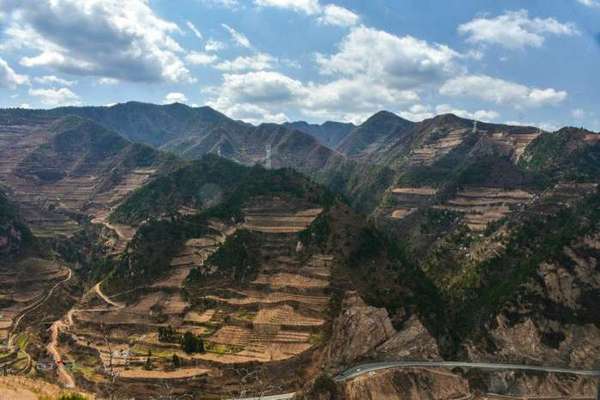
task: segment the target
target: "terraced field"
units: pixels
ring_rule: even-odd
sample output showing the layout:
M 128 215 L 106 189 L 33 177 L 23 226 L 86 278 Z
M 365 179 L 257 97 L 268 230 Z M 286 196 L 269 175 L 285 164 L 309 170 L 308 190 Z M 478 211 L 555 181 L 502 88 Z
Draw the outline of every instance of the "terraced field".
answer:
M 393 197 L 394 205 L 392 208 L 390 216 L 393 219 L 402 219 L 411 214 L 419 208 L 430 204 L 438 193 L 438 189 L 431 187 L 420 187 L 416 188 L 410 187 L 396 187 L 391 190 Z
M 290 359 L 310 349 L 319 342 L 326 319 L 329 300 L 328 290 L 332 257 L 320 253 L 303 262 L 296 255 L 297 233 L 305 229 L 317 216 L 320 210 L 310 207 L 295 209 L 276 197 L 267 203 L 262 199 L 256 206 L 245 209 L 245 221 L 237 226 L 229 226 L 211 221 L 211 228 L 218 233 L 188 240 L 182 250 L 171 260 L 169 273 L 151 284 L 128 293 L 107 297 L 98 285 L 62 320 L 57 322 L 57 358 L 67 364 L 75 363 L 79 367 L 66 373 L 89 383 L 103 383 L 112 372 L 124 382 L 187 382 L 205 375 L 221 374 L 240 363 L 265 363 Z M 238 229 L 250 230 L 261 237 L 260 266 L 257 276 L 242 287 L 232 286 L 225 281 L 220 285 L 201 288 L 205 295 L 192 301 L 182 290 L 192 268 L 210 276 L 216 269 L 205 261 Z M 172 327 L 180 335 L 187 331 L 204 339 L 205 352 L 187 354 L 178 342 L 163 341 L 159 336 L 159 328 Z M 175 354 L 182 364 L 175 369 L 172 364 Z
M 31 357 L 27 352 L 29 337 L 26 329 L 32 315 L 49 300 L 59 286 L 70 280 L 72 275 L 69 269 L 52 261 L 35 258 L 25 258 L 12 265 L 0 267 L 0 369 L 20 373 L 27 373 L 33 366 Z
M 508 149 L 509 148 L 513 150 L 513 160 L 518 161 L 524 153 L 527 146 L 541 134 L 541 131 L 533 133 L 524 133 L 514 134 L 503 132 L 491 134 L 492 138 L 495 142 L 505 145 Z
M 459 130 L 454 130 L 419 147 L 414 149 L 409 156 L 409 165 L 431 165 L 435 161 L 442 157 L 461 144 L 471 129 L 457 129 Z
M 463 214 L 464 221 L 469 228 L 476 232 L 483 232 L 489 224 L 499 220 L 506 216 L 511 212 L 525 205 L 533 199 L 534 195 L 528 192 L 521 190 L 506 190 L 498 188 L 480 187 L 467 187 L 458 192 L 456 196 L 443 204 L 434 206 L 435 208 L 454 211 Z
M 0 125 L 0 184 L 9 188 L 12 196 L 20 205 L 23 216 L 35 235 L 39 237 L 70 236 L 79 229 L 78 215 L 90 217 L 99 223 L 103 223 L 110 210 L 120 203 L 130 192 L 141 186 L 156 173 L 156 168 L 150 167 L 139 168 L 133 167 L 121 172 L 117 180 L 107 180 L 107 170 L 121 162 L 120 155 L 109 154 L 85 159 L 83 149 L 80 160 L 71 160 L 72 154 L 58 154 L 59 159 L 44 158 L 55 137 L 51 130 L 55 121 L 49 120 L 26 124 Z M 125 147 L 122 157 L 126 157 Z
M 158 328 L 170 326 L 199 335 L 205 334 L 205 329 L 197 325 L 193 317 L 190 321 L 190 303 L 184 299 L 182 291 L 185 280 L 192 268 L 203 268 L 206 258 L 215 251 L 235 229 L 215 222 L 210 226 L 219 233 L 189 240 L 181 251 L 171 262 L 171 270 L 160 280 L 149 286 L 137 289 L 138 294 L 130 304 L 118 301 L 119 295 L 109 298 L 102 293 L 100 284 L 85 296 L 81 303 L 66 316 L 64 321 L 59 321 L 59 330 L 71 338 L 67 341 L 59 344 L 59 352 L 72 362 L 82 362 L 79 358 L 83 354 L 93 355 L 84 359 L 83 368 L 88 373 L 79 373 L 77 377 L 89 380 L 102 381 L 108 370 L 127 380 L 154 380 L 167 379 L 178 380 L 203 375 L 208 371 L 204 368 L 192 366 L 171 371 L 164 369 L 170 364 L 173 354 L 177 354 L 186 360 L 186 354 L 181 351 L 179 344 L 159 342 Z M 157 368 L 146 368 L 148 358 L 152 359 Z

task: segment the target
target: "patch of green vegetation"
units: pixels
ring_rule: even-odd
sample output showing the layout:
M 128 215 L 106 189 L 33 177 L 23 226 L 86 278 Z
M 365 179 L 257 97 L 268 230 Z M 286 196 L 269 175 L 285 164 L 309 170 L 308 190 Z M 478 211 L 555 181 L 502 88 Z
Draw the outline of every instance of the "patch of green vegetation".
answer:
M 330 220 L 329 216 L 325 211 L 316 218 L 306 230 L 302 231 L 298 234 L 300 240 L 305 246 L 309 246 L 314 245 L 322 248 L 326 246 L 329 237 L 331 233 Z
M 583 182 L 597 179 L 600 174 L 600 144 L 594 144 L 586 143 L 583 139 L 584 135 L 592 133 L 590 132 L 573 128 L 564 128 L 557 132 L 543 134 L 529 145 L 519 163 L 520 166 L 550 180 L 570 180 Z
M 385 307 L 392 316 L 407 308 L 414 308 L 431 330 L 436 333 L 443 329 L 444 323 L 444 309 L 442 297 L 435 286 L 411 258 L 404 242 L 392 240 L 371 226 L 367 226 L 360 231 L 355 249 L 348 258 L 348 265 L 352 279 L 355 285 L 361 289 L 361 293 L 368 304 L 380 307 Z
M 600 221 L 600 194 L 596 193 L 572 208 L 563 208 L 555 214 L 548 216 L 532 215 L 526 216 L 512 228 L 512 234 L 504 252 L 477 265 L 472 265 L 462 276 L 460 280 L 456 280 L 448 296 L 452 299 L 452 331 L 456 334 L 456 341 L 461 341 L 469 335 L 475 333 L 482 322 L 494 314 L 507 302 L 513 299 L 523 284 L 536 275 L 540 264 L 561 257 L 564 247 L 573 241 L 596 230 Z
M 77 393 L 69 393 L 67 394 L 63 394 L 59 396 L 57 400 L 87 400 L 89 399 L 85 396 L 81 394 Z
M 218 267 L 216 273 L 220 276 L 228 277 L 238 283 L 243 284 L 252 281 L 258 273 L 259 264 L 259 251 L 261 243 L 260 235 L 244 229 L 238 231 L 233 235 L 228 237 L 223 245 L 205 261 L 205 264 Z M 191 274 L 188 283 L 191 287 L 198 282 L 198 274 Z
M 21 333 L 16 337 L 15 342 L 17 346 L 21 351 L 25 351 L 29 342 L 29 336 L 25 333 Z
M 183 351 L 189 354 L 196 353 L 203 353 L 206 351 L 204 342 L 202 338 L 188 331 L 186 331 L 183 336 L 182 341 L 181 339 L 181 344 Z
M 334 198 L 332 194 L 290 169 L 267 170 L 259 166 L 246 167 L 210 154 L 169 174 L 159 178 L 139 189 L 132 195 L 111 214 L 110 221 L 135 225 L 149 218 L 164 215 L 176 215 L 182 206 L 190 206 L 200 210 L 206 210 L 207 215 L 217 218 L 240 218 L 242 204 L 251 198 L 257 196 L 283 193 L 324 205 L 332 202 Z
M 446 227 L 452 224 L 460 217 L 459 213 L 448 210 L 437 209 L 431 208 L 427 208 L 423 213 L 423 218 L 420 224 L 420 231 L 424 234 L 430 234 L 439 231 L 441 227 Z
M 325 343 L 325 338 L 322 332 L 317 332 L 319 333 L 312 333 L 309 338 L 309 343 L 313 346 L 319 346 Z
M 234 354 L 241 352 L 243 349 L 243 347 L 239 346 L 210 342 L 206 342 L 205 345 L 206 352 L 215 353 L 219 355 Z
M 16 251 L 25 246 L 32 244 L 34 240 L 33 234 L 22 220 L 19 214 L 17 207 L 11 202 L 9 200 L 5 194 L 0 189 L 0 237 L 9 238 L 9 246 L 11 241 L 18 241 L 17 248 L 13 249 Z
M 316 378 L 307 394 L 300 397 L 301 400 L 319 398 L 326 398 L 331 400 L 335 400 L 340 399 L 337 385 L 334 379 L 330 376 L 326 374 L 321 374 Z

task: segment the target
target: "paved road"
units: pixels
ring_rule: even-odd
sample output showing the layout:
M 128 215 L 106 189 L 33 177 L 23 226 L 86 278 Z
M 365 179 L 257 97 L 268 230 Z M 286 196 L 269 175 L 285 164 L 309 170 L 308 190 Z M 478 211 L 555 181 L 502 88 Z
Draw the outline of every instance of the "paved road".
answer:
M 600 370 L 582 370 L 554 367 L 521 365 L 515 364 L 483 363 L 462 362 L 450 361 L 435 362 L 405 361 L 388 362 L 365 364 L 360 365 L 352 368 L 335 377 L 336 381 L 340 382 L 349 380 L 369 372 L 392 368 L 407 368 L 411 367 L 432 368 L 455 368 L 457 367 L 475 369 L 498 370 L 515 370 L 569 374 L 583 376 L 600 377 Z
M 386 369 L 399 368 L 454 368 L 459 367 L 463 368 L 480 369 L 501 371 L 502 370 L 515 370 L 556 373 L 562 373 L 583 376 L 600 377 L 600 370 L 581 370 L 555 367 L 535 366 L 512 364 L 484 363 L 478 363 L 447 361 L 435 362 L 429 361 L 400 361 L 396 362 L 387 362 L 362 364 L 347 370 L 334 378 L 338 382 L 342 382 L 347 381 L 368 373 Z M 230 399 L 233 400 L 288 400 L 293 398 L 296 393 L 287 393 L 278 395 L 248 398 Z

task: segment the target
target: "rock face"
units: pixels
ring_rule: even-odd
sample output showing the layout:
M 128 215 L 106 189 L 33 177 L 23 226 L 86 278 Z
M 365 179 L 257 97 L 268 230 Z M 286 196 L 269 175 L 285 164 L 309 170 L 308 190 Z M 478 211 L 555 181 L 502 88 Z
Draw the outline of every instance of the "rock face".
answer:
M 349 292 L 344 300 L 342 313 L 334 322 L 332 336 L 326 352 L 326 356 L 328 363 L 336 365 L 343 364 L 350 364 L 363 357 L 394 336 L 396 332 L 393 327 L 387 311 L 382 308 L 377 308 L 366 305 L 356 292 Z
M 544 364 L 586 369 L 598 368 L 600 360 L 600 319 L 596 308 L 600 299 L 600 277 L 598 273 L 600 254 L 597 245 L 600 235 L 596 234 L 581 238 L 564 247 L 561 257 L 551 262 L 541 263 L 538 268 L 537 275 L 526 284 L 515 299 L 504 306 L 495 319 L 487 328 L 490 340 L 493 345 L 491 349 L 484 350 L 475 346 L 466 346 L 472 360 L 498 360 L 504 362 L 520 362 L 526 364 Z
M 376 348 L 374 356 L 378 359 L 397 360 L 441 360 L 437 343 L 433 337 L 421 322 L 416 315 L 412 315 L 403 325 L 396 334 L 384 343 Z
M 384 372 L 379 372 L 371 376 L 360 377 L 343 385 L 342 391 L 344 400 L 368 400 L 391 399 L 415 400 L 434 399 L 456 399 L 465 397 L 470 395 L 469 385 L 466 379 L 458 375 L 453 374 L 447 371 L 421 370 L 393 370 Z
M 398 331 L 393 326 L 387 311 L 383 308 L 378 308 L 366 305 L 356 292 L 349 292 L 344 300 L 342 314 L 334 321 L 332 337 L 327 348 L 326 355 L 328 363 L 335 365 L 351 365 L 361 359 L 370 358 L 393 360 L 411 359 L 430 360 L 440 359 L 439 351 L 436 341 L 423 325 L 416 315 L 411 316 Z
M 10 202 L 2 192 L 0 192 L 0 256 L 13 255 L 19 253 L 24 244 L 24 242 L 28 240 L 30 236 L 28 229 L 21 221 L 15 206 Z

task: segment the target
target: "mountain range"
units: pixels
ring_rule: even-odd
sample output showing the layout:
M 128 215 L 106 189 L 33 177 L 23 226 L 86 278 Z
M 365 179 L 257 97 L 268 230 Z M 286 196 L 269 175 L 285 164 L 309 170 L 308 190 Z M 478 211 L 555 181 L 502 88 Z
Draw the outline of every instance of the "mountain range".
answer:
M 106 107 L 71 107 L 48 110 L 0 109 L 0 283 L 7 293 L 0 303 L 8 322 L 1 324 L 7 355 L 0 363 L 18 371 L 31 371 L 31 359 L 64 357 L 80 367 L 38 373 L 107 396 L 113 389 L 127 395 L 152 395 L 165 379 L 180 394 L 198 390 L 212 397 L 258 391 L 261 385 L 273 393 L 282 385 L 311 399 L 356 399 L 380 393 L 382 387 L 397 396 L 476 396 L 496 389 L 513 396 L 571 394 L 586 396 L 596 388 L 592 380 L 554 375 L 480 373 L 448 370 L 445 377 L 401 370 L 363 378 L 364 384 L 333 382 L 324 372 L 375 360 L 455 360 L 560 366 L 575 369 L 597 369 L 600 346 L 600 320 L 595 310 L 600 301 L 599 261 L 600 257 L 600 133 L 569 127 L 550 133 L 537 128 L 485 123 L 446 114 L 415 123 L 383 110 L 359 125 L 332 122 L 316 125 L 304 122 L 253 125 L 232 119 L 208 107 L 130 103 Z M 184 334 L 188 344 L 200 339 L 204 352 L 183 352 Z M 257 378 L 244 387 L 238 374 L 248 368 Z M 107 381 L 107 367 L 119 372 L 114 382 Z M 18 287 L 23 271 L 34 277 Z

